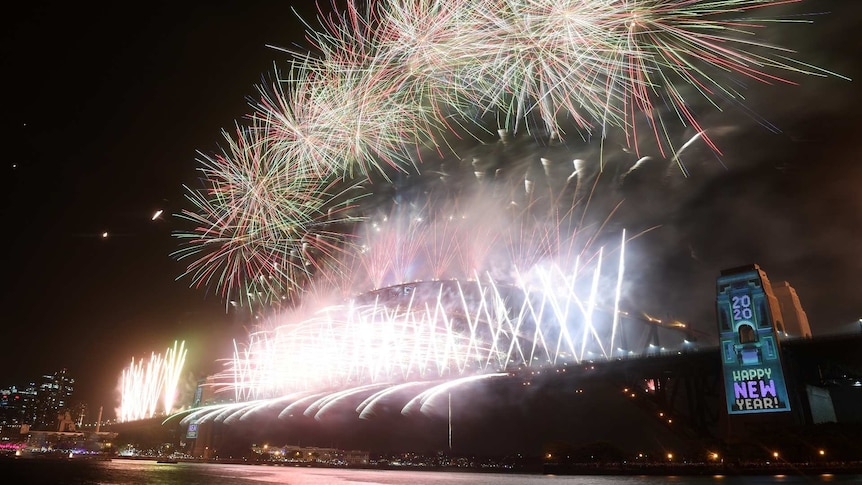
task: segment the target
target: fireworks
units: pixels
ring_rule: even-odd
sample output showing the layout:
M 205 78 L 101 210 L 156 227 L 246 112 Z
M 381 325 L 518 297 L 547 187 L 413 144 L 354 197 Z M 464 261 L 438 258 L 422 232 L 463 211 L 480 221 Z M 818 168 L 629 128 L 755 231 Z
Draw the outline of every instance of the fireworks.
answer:
M 253 333 L 247 345 L 236 353 L 232 366 L 223 377 L 231 379 L 239 400 L 277 396 L 301 390 L 340 389 L 363 384 L 427 380 L 510 370 L 518 368 L 581 362 L 589 353 L 596 358 L 611 358 L 614 350 L 613 305 L 606 305 L 603 315 L 599 316 L 601 260 L 597 260 L 596 266 L 583 276 L 563 273 L 560 267 L 536 268 L 516 286 L 502 286 L 488 278 L 468 282 L 452 281 L 405 284 L 380 289 L 337 306 L 327 307 L 300 321 L 285 321 L 273 329 Z
M 423 105 L 433 107 L 432 112 L 445 115 L 455 112 L 464 118 L 457 123 L 474 123 L 473 114 L 498 113 L 503 128 L 517 130 L 533 115 L 551 135 L 563 137 L 565 124 L 573 124 L 579 131 L 604 135 L 611 126 L 625 131 L 630 145 L 636 148 L 640 129 L 651 134 L 662 151 L 674 147 L 666 116 L 698 131 L 703 131 L 692 107 L 699 98 L 716 110 L 729 103 L 739 103 L 744 95 L 734 87 L 748 80 L 763 83 L 793 83 L 779 73 L 826 75 L 830 73 L 793 59 L 791 50 L 770 44 L 758 33 L 768 33 L 766 26 L 800 21 L 769 17 L 769 9 L 802 0 L 724 0 L 718 1 L 608 0 L 500 0 L 480 2 L 424 0 L 420 2 L 380 1 L 364 12 L 349 4 L 345 15 L 324 21 L 322 32 L 311 32 L 333 87 L 354 76 L 357 70 L 373 74 L 374 93 L 356 105 L 346 104 L 352 112 L 347 126 L 361 122 L 360 132 L 375 133 L 391 105 L 405 99 L 416 101 L 414 116 L 424 112 Z M 434 139 L 427 133 L 413 132 L 413 138 Z M 353 135 L 336 142 L 339 147 Z M 382 93 L 391 103 L 380 102 Z
M 619 357 L 619 302 L 624 274 L 625 232 L 607 255 L 603 248 L 586 253 L 581 245 L 597 237 L 591 231 L 568 233 L 564 222 L 540 231 L 526 219 L 487 208 L 444 215 L 453 209 L 437 213 L 429 210 L 395 214 L 367 222 L 368 234 L 356 243 L 362 247 L 349 271 L 337 275 L 350 283 L 343 291 L 359 287 L 374 288 L 357 296 L 339 295 L 336 285 L 326 286 L 342 303 L 318 307 L 311 305 L 277 314 L 250 334 L 247 343 L 237 345 L 233 359 L 217 379 L 219 385 L 234 392 L 235 402 L 267 403 L 304 392 L 316 392 L 317 399 L 302 394 L 303 400 L 343 399 L 339 393 L 350 390 L 371 400 L 358 413 L 367 417 L 374 410 L 372 394 L 406 393 L 410 387 L 425 392 L 452 381 L 467 384 L 476 376 L 503 375 L 518 370 Z M 309 407 L 302 413 L 318 414 L 311 402 L 293 400 L 284 406 Z M 479 231 L 483 223 L 498 230 Z M 425 384 L 404 387 L 408 382 Z
M 621 296 L 625 279 L 626 231 L 604 227 L 620 204 L 602 196 L 599 177 L 605 167 L 614 167 L 610 185 L 620 188 L 626 178 L 656 163 L 682 167 L 679 154 L 697 144 L 719 151 L 699 117 L 704 109 L 719 111 L 742 102 L 745 83 L 794 83 L 787 75 L 832 75 L 793 58 L 789 50 L 769 44 L 760 33 L 782 20 L 767 15 L 781 6 L 802 0 L 489 0 L 391 0 L 370 3 L 364 11 L 351 4 L 344 13 L 321 19 L 321 30 L 307 33 L 317 54 L 292 54 L 289 70 L 260 91 L 249 118 L 251 126 L 226 136 L 228 150 L 202 161 L 209 189 L 189 192 L 193 208 L 181 214 L 198 227 L 181 235 L 188 243 L 177 255 L 192 259 L 187 271 L 195 285 L 215 285 L 225 298 L 243 302 L 272 301 L 293 293 L 293 308 L 254 330 L 219 379 L 243 403 L 196 412 L 187 419 L 239 419 L 259 409 L 282 405 L 280 416 L 299 412 L 318 417 L 337 402 L 361 397 L 360 416 L 373 415 L 375 404 L 395 394 L 410 395 L 402 410 L 425 409 L 442 390 L 520 369 L 617 357 L 621 335 Z M 543 143 L 543 153 L 524 160 L 513 140 L 526 133 Z M 624 141 L 619 165 L 608 165 L 603 141 L 612 135 Z M 497 130 L 501 141 L 472 150 L 455 150 L 459 139 L 485 139 Z M 601 153 L 573 153 L 571 139 L 586 145 L 598 138 Z M 607 217 L 599 223 L 587 218 L 596 211 Z M 613 233 L 613 245 L 602 239 Z
M 790 50 L 770 44 L 758 35 L 768 25 L 788 21 L 767 17 L 766 8 L 799 1 L 749 0 L 699 1 L 629 0 L 525 1 L 519 0 L 501 0 L 474 4 L 467 17 L 477 25 L 465 39 L 480 53 L 473 57 L 471 78 L 479 81 L 476 104 L 502 112 L 507 128 L 515 128 L 533 112 L 552 136 L 563 136 L 567 118 L 581 131 L 593 132 L 599 126 L 603 137 L 611 126 L 624 130 L 628 145 L 638 150 L 639 130 L 651 133 L 664 157 L 672 147 L 670 117 L 698 132 L 703 131 L 694 109 L 699 98 L 714 109 L 742 101 L 744 95 L 732 87 L 748 80 L 764 83 L 794 83 L 779 73 L 826 75 L 824 71 L 790 58 Z M 707 137 L 703 137 L 712 149 L 719 150 Z
M 616 130 L 625 135 L 625 144 L 640 157 L 641 145 L 651 138 L 660 155 L 679 162 L 676 144 L 692 135 L 680 136 L 674 124 L 696 132 L 695 140 L 719 151 L 696 115 L 700 105 L 716 111 L 741 102 L 744 82 L 792 83 L 780 73 L 826 75 L 830 73 L 793 59 L 789 50 L 768 43 L 762 34 L 782 19 L 768 16 L 780 6 L 802 0 L 748 0 L 690 1 L 640 0 L 498 0 L 483 2 L 429 0 L 375 2 L 363 9 L 349 4 L 344 13 L 321 19 L 321 29 L 307 33 L 316 54 L 294 52 L 285 77 L 277 71 L 271 85 L 263 87 L 249 117 L 252 126 L 225 136 L 229 147 L 221 155 L 203 158 L 203 174 L 212 188 L 190 193 L 192 208 L 181 215 L 199 227 L 179 235 L 189 242 L 177 256 L 191 259 L 187 272 L 194 285 L 215 285 L 226 299 L 267 301 L 302 288 L 325 260 L 338 260 L 350 224 L 333 224 L 355 198 L 344 193 L 360 182 L 384 184 L 403 173 L 421 171 L 417 154 L 450 143 L 453 131 L 461 134 L 488 131 L 487 116 L 497 118 L 498 128 L 518 133 L 532 126 L 551 139 L 563 139 L 569 126 L 580 138 L 603 137 Z M 533 180 L 524 178 L 525 190 L 531 191 Z
M 279 80 L 270 90 L 264 90 L 252 116 L 263 124 L 266 131 L 267 148 L 278 154 L 279 159 L 301 173 L 310 172 L 317 176 L 346 173 L 349 177 L 356 172 L 366 175 L 373 169 L 375 173 L 384 173 L 389 166 L 397 170 L 410 163 L 405 150 L 414 139 L 416 120 L 422 111 L 421 106 L 402 102 L 387 90 L 397 90 L 383 78 L 384 74 L 374 66 L 333 69 L 318 61 L 308 61 L 291 70 L 289 78 Z
M 222 296 L 243 303 L 268 300 L 282 295 L 303 282 L 309 270 L 322 264 L 320 260 L 340 251 L 344 235 L 330 228 L 349 218 L 341 215 L 354 202 L 350 197 L 351 186 L 341 190 L 333 183 L 307 174 L 300 168 L 285 160 L 261 141 L 265 133 L 261 128 L 238 129 L 236 140 L 225 134 L 229 147 L 221 156 L 205 158 L 203 172 L 211 187 L 206 193 L 191 191 L 188 200 L 196 206 L 196 211 L 186 210 L 179 216 L 197 225 L 193 231 L 178 234 L 186 243 L 176 254 L 179 259 L 194 258 L 186 270 L 195 285 L 215 284 L 222 289 Z
M 174 403 L 177 396 L 177 388 L 187 353 L 184 342 L 174 342 L 173 346 L 167 349 L 164 355 L 153 353 L 148 360 L 141 359 L 136 362 L 133 356 L 129 367 L 123 370 L 120 381 L 121 403 L 117 411 L 118 421 L 130 421 L 150 418 L 158 414 L 169 414 L 175 410 Z

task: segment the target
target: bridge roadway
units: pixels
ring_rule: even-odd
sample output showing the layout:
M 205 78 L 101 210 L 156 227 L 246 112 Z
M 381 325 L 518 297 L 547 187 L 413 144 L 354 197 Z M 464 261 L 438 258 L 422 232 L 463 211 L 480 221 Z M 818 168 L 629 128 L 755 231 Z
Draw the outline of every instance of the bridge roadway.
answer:
M 452 391 L 449 399 L 434 404 L 431 415 L 401 415 L 403 403 L 395 400 L 370 419 L 358 419 L 354 411 L 355 403 L 345 403 L 342 411 L 319 421 L 301 414 L 288 420 L 262 414 L 239 424 L 212 423 L 202 428 L 208 437 L 194 440 L 202 445 L 238 453 L 251 442 L 337 444 L 344 449 L 385 450 L 449 450 L 454 453 L 508 454 L 514 451 L 533 453 L 562 442 L 571 449 L 603 441 L 630 452 L 640 451 L 688 453 L 690 457 L 708 450 L 726 450 L 726 416 L 720 355 L 717 347 L 667 352 L 607 361 L 584 362 L 548 368 L 513 371 L 512 376 Z M 811 385 L 830 396 L 839 428 L 862 431 L 862 334 L 784 341 L 781 346 L 792 411 L 789 422 L 796 427 L 815 426 L 823 412 L 812 412 L 807 390 Z M 116 425 L 116 430 L 127 436 L 149 436 L 160 423 Z M 173 420 L 165 431 L 175 438 L 185 436 L 185 430 L 177 429 L 179 420 Z M 773 434 L 759 443 L 782 441 L 787 437 Z M 800 442 L 826 442 L 803 437 L 794 439 Z M 857 456 L 862 456 L 862 446 L 854 444 Z
M 705 443 L 725 439 L 726 415 L 720 354 L 718 346 L 684 351 L 664 352 L 606 361 L 599 361 L 566 366 L 563 372 L 558 369 L 546 371 L 530 380 L 529 385 L 538 385 L 542 381 L 569 380 L 574 387 L 583 386 L 587 388 L 593 383 L 600 382 L 611 385 L 642 412 L 641 418 L 665 423 L 665 429 L 683 440 Z M 792 426 L 802 427 L 824 422 L 822 403 L 811 402 L 810 387 L 829 395 L 837 423 L 862 423 L 862 333 L 783 341 L 781 347 L 785 376 L 791 401 L 792 415 L 788 421 Z

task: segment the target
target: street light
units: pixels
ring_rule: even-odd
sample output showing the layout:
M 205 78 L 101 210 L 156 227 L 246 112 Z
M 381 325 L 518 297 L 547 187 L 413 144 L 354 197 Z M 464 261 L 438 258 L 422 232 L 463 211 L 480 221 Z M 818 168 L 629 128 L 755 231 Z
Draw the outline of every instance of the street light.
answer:
M 773 458 L 778 459 L 779 457 L 779 453 L 778 451 L 774 451 L 772 454 Z

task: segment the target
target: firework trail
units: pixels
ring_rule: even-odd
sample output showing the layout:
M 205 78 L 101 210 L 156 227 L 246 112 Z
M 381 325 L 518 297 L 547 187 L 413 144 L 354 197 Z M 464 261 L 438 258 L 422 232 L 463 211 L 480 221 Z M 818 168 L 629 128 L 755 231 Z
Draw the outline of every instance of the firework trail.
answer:
M 174 342 L 173 346 L 168 348 L 164 355 L 153 353 L 147 361 L 143 359 L 136 361 L 132 358 L 130 366 L 122 371 L 119 387 L 121 395 L 120 407 L 117 411 L 118 421 L 130 421 L 150 418 L 159 414 L 169 414 L 175 411 L 174 403 L 177 397 L 177 388 L 187 353 L 184 342 Z
M 178 344 L 175 340 L 173 347 L 168 349 L 165 354 L 164 363 L 164 382 L 163 405 L 164 412 L 168 413 L 172 412 L 177 396 L 177 391 L 187 352 L 184 341 Z

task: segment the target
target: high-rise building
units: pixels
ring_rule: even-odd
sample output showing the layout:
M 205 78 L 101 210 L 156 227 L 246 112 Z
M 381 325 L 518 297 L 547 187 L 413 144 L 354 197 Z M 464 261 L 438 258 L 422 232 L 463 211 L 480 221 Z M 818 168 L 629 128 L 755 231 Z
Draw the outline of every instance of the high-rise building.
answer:
M 30 425 L 34 422 L 36 397 L 37 393 L 35 383 L 31 383 L 30 385 L 24 388 L 19 388 L 13 385 L 8 388 L 0 390 L 0 426 L 4 427 L 17 428 L 24 424 Z
M 778 301 L 782 318 L 781 322 L 776 322 L 777 330 L 782 339 L 789 338 L 810 338 L 812 335 L 806 312 L 803 309 L 799 298 L 795 289 L 786 280 L 773 285 L 773 291 Z
M 34 426 L 38 429 L 56 429 L 58 417 L 71 403 L 75 380 L 69 376 L 65 368 L 52 374 L 43 375 L 37 389 Z

